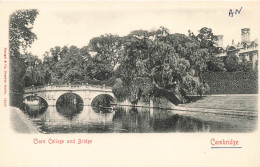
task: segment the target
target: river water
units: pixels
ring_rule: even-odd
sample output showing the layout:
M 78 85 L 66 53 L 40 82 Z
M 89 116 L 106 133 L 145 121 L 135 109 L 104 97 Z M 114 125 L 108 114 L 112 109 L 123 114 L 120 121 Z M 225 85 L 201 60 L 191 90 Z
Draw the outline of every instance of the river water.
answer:
M 69 105 L 65 106 L 52 106 L 46 107 L 34 105 L 25 105 L 23 112 L 28 115 L 30 119 L 42 133 L 150 133 L 173 132 L 247 132 L 251 132 L 255 130 L 257 122 L 257 117 L 251 116 L 247 116 L 210 113 L 183 111 L 152 108 L 145 108 L 139 107 L 135 108 L 129 107 L 115 107 L 114 109 L 102 110 L 95 109 L 90 106 Z

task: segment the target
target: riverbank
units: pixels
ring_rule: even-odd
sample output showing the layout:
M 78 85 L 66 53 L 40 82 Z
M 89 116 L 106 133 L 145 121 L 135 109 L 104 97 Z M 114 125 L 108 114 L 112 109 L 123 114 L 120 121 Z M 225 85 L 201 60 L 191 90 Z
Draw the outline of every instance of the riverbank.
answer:
M 251 116 L 257 116 L 258 106 L 258 95 L 256 94 L 223 94 L 219 95 L 207 95 L 200 97 L 202 96 L 189 96 L 191 102 L 183 104 L 179 104 L 177 107 L 163 98 L 159 99 L 156 99 L 153 104 L 153 105 L 146 104 L 141 102 L 134 106 L 134 107 L 141 108 L 153 108 L 158 109 L 173 110 L 193 112 L 211 113 L 220 114 L 232 115 Z M 118 106 L 127 107 L 133 107 L 133 105 L 129 104 L 121 104 Z
M 29 121 L 29 117 L 22 112 L 19 108 L 11 107 L 10 108 L 10 112 L 11 126 L 15 132 L 16 131 L 18 133 L 23 133 L 27 134 L 34 133 L 40 133 L 36 127 L 34 125 L 30 119 Z
M 192 108 L 197 108 L 202 110 L 207 109 L 213 109 L 227 111 L 235 111 L 237 112 L 242 111 L 244 112 L 251 111 L 255 112 L 258 111 L 258 95 L 256 94 L 232 94 L 228 95 L 210 95 L 204 96 L 198 99 L 193 102 L 178 105 L 179 107 Z
M 139 114 L 146 113 L 147 110 L 153 115 L 154 111 L 164 114 L 167 109 L 167 113 L 171 113 L 173 118 L 177 118 L 181 120 L 189 120 L 193 121 L 198 122 L 202 122 L 216 129 L 211 131 L 224 132 L 251 132 L 255 130 L 257 126 L 258 114 L 257 103 L 258 95 L 211 95 L 209 96 L 199 97 L 193 98 L 196 99 L 192 102 L 176 106 L 164 105 L 164 102 L 161 100 L 151 107 L 150 105 L 144 106 L 136 106 Z M 32 120 L 18 108 L 10 107 L 11 115 L 11 124 L 14 130 L 19 133 L 40 133 L 36 127 Z M 104 119 L 103 116 L 105 115 L 100 115 L 93 112 L 92 116 L 87 109 L 86 112 L 86 116 L 82 122 L 86 121 L 86 125 L 90 126 L 89 125 L 89 120 L 92 120 L 93 118 L 97 118 L 97 123 Z M 73 124 L 73 120 L 68 120 L 64 117 L 57 113 L 57 114 L 51 110 L 52 116 L 48 118 L 49 120 L 53 119 L 59 123 L 61 119 L 69 124 Z M 172 123 L 176 123 L 175 119 L 171 120 L 167 120 L 164 124 L 168 122 Z M 81 117 L 74 119 L 74 121 L 78 122 L 83 119 L 81 115 Z M 184 128 L 189 125 L 189 121 L 188 123 L 182 124 Z M 106 120 L 106 124 L 109 124 L 110 121 Z M 129 115 L 124 118 L 127 120 Z M 114 118 L 118 120 L 118 116 Z M 90 117 L 88 121 L 86 119 L 86 118 Z M 133 119 L 136 117 L 130 117 Z M 46 114 L 49 116 L 51 114 Z M 56 110 L 56 107 L 53 108 Z M 230 127 L 231 129 L 226 128 Z
M 177 105 L 171 113 L 176 114 L 192 117 L 199 120 L 207 122 L 213 122 L 220 123 L 224 125 L 226 124 L 231 125 L 238 128 L 241 132 L 245 131 L 246 132 L 251 132 L 257 129 L 258 111 L 258 95 L 254 94 L 249 95 L 249 94 L 244 95 L 242 94 L 236 94 L 234 95 L 213 95 L 205 96 L 193 102 Z

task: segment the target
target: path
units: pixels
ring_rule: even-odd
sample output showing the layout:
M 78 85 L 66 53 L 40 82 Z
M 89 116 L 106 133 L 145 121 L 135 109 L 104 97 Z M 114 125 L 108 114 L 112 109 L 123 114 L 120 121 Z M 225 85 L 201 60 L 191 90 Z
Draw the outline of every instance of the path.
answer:
M 21 133 L 39 133 L 39 131 L 37 129 L 29 119 L 28 116 L 23 113 L 19 108 L 11 107 L 10 108 L 10 112 L 11 126 L 16 132 Z

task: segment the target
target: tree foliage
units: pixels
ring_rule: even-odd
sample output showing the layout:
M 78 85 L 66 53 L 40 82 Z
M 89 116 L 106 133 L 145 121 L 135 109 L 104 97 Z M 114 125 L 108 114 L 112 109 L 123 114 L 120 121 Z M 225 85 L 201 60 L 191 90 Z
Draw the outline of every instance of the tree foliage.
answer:
M 163 94 L 158 94 L 158 92 L 166 92 L 174 94 L 178 97 L 177 99 L 181 102 L 186 102 L 186 98 L 182 98 L 189 92 L 196 93 L 206 86 L 199 74 L 202 71 L 206 69 L 205 57 L 207 57 L 207 52 L 199 47 L 199 42 L 182 34 L 169 34 L 168 30 L 162 27 L 156 31 L 148 31 L 140 30 L 131 32 L 125 39 L 125 46 L 120 65 L 118 69 L 120 72 L 120 77 L 122 80 L 126 90 L 128 91 L 127 95 L 130 102 L 134 104 L 138 102 L 141 98 L 145 99 L 149 99 L 155 96 L 163 96 Z M 161 91 L 155 91 L 159 89 Z M 172 100 L 176 102 L 176 99 Z
M 239 63 L 238 62 L 238 57 L 236 55 L 232 54 L 228 56 L 225 60 L 225 68 L 226 68 L 228 72 L 233 72 L 238 70 Z
M 9 22 L 9 44 L 10 66 L 10 104 L 13 105 L 17 106 L 22 101 L 22 97 L 23 89 L 24 85 L 23 82 L 16 82 L 18 81 L 22 81 L 22 79 L 25 73 L 26 69 L 25 61 L 24 60 L 22 56 L 23 52 L 25 53 L 27 47 L 30 47 L 33 42 L 33 41 L 37 39 L 36 34 L 33 33 L 32 30 L 34 22 L 39 12 L 35 9 L 32 10 L 19 10 L 10 15 Z M 23 50 L 22 54 L 21 50 Z
M 199 43 L 199 47 L 204 50 L 207 54 L 207 55 L 208 56 L 203 58 L 207 68 L 207 70 L 217 72 L 224 71 L 226 70 L 224 64 L 224 62 L 217 58 L 216 55 L 220 53 L 221 53 L 221 48 L 217 47 L 216 44 L 217 40 L 218 40 L 217 36 L 213 34 L 213 32 L 211 28 L 204 27 L 200 29 L 198 34 L 197 35 L 193 35 L 195 34 L 189 30 L 189 37 L 190 37 L 198 41 Z
M 21 56 L 23 57 L 25 63 L 26 69 L 24 76 L 23 75 L 24 86 L 27 87 L 31 85 L 37 86 L 42 85 L 42 84 L 44 81 L 44 73 L 42 73 L 42 62 L 38 57 L 33 55 L 29 53 L 27 53 Z
M 65 46 L 61 49 L 60 47 L 51 48 L 50 51 L 51 54 L 46 54 L 44 58 L 43 66 L 45 67 L 45 73 L 49 73 L 51 78 L 50 80 L 51 82 L 56 84 L 69 83 L 78 83 L 84 80 L 85 72 L 86 65 L 85 67 L 86 58 L 84 57 L 89 56 L 84 54 L 84 48 L 82 49 L 77 48 L 76 46 L 72 46 L 69 48 Z
M 242 71 L 247 72 L 251 70 L 252 70 L 252 64 L 250 64 L 250 62 L 244 57 L 243 56 L 241 62 L 239 62 L 239 58 L 234 54 L 229 55 L 224 61 L 225 63 L 225 67 L 228 72 Z
M 107 34 L 96 37 L 95 37 L 90 40 L 88 47 L 89 51 L 93 54 L 93 58 L 92 60 L 95 65 L 92 69 L 92 79 L 102 80 L 106 80 L 112 77 L 115 66 L 117 66 L 118 61 L 123 48 L 123 42 L 121 38 L 117 35 Z
M 129 100 L 132 104 L 136 104 L 141 100 L 147 102 L 155 97 L 165 97 L 175 104 L 187 102 L 186 96 L 190 94 L 195 94 L 202 95 L 208 91 L 209 87 L 202 76 L 202 73 L 206 71 L 230 71 L 239 69 L 244 71 L 248 70 L 249 62 L 243 61 L 241 65 L 238 65 L 238 60 L 233 56 L 228 57 L 224 64 L 222 60 L 215 56 L 221 51 L 215 44 L 217 38 L 213 33 L 211 29 L 205 27 L 199 30 L 199 34 L 195 35 L 189 31 L 189 35 L 175 33 L 171 34 L 168 29 L 162 26 L 158 29 L 149 31 L 145 30 L 134 30 L 125 36 L 121 37 L 117 35 L 107 34 L 92 38 L 87 46 L 80 48 L 73 46 L 56 46 L 52 48 L 44 54 L 44 58 L 42 62 L 34 56 L 30 54 L 25 54 L 23 58 L 27 64 L 25 64 L 26 70 L 25 75 L 23 75 L 23 79 L 26 86 L 36 85 L 55 84 L 82 83 L 106 84 L 113 85 L 112 91 L 119 101 Z

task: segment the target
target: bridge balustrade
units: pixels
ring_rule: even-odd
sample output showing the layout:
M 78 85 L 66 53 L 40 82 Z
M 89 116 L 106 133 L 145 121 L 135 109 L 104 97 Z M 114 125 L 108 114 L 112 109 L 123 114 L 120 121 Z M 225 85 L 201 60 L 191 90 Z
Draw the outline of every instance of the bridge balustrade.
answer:
M 36 86 L 28 87 L 24 88 L 24 91 L 25 93 L 34 91 L 34 92 L 38 91 L 51 90 L 63 90 L 64 88 L 67 89 L 71 90 L 86 89 L 86 88 L 94 90 L 93 89 L 93 88 L 97 88 L 102 89 L 106 91 L 107 90 L 111 90 L 112 88 L 113 87 L 109 87 L 104 85 L 100 85 L 84 84 L 86 85 L 80 84 L 82 85 L 78 84 L 74 84 L 72 85 L 68 84 L 64 84 L 62 85 L 52 85 L 40 86 Z

